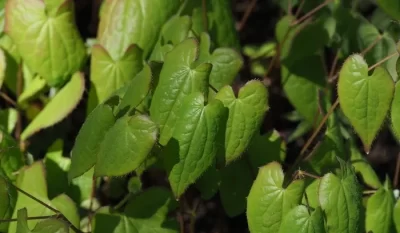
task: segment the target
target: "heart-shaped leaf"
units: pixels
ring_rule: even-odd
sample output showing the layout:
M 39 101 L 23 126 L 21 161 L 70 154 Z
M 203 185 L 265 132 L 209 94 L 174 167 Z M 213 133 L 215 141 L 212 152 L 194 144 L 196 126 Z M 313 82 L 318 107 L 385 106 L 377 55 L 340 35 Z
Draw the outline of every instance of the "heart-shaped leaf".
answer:
M 91 71 L 91 75 L 90 77 L 92 84 L 90 92 L 89 101 L 88 112 L 92 111 L 96 107 L 98 103 L 101 103 L 108 98 L 117 90 L 122 87 L 135 77 L 135 75 L 139 73 L 143 66 L 142 50 L 134 45 L 129 46 L 123 55 L 114 60 L 103 46 L 97 44 L 92 47 Z
M 85 89 L 85 84 L 84 80 L 83 73 L 75 73 L 70 80 L 56 95 L 34 119 L 24 130 L 21 135 L 21 139 L 25 140 L 40 130 L 54 125 L 62 120 L 71 113 L 73 109 L 77 106 L 80 101 Z
M 280 228 L 279 233 L 325 233 L 324 223 L 323 212 L 320 207 L 317 207 L 311 214 L 306 206 L 297 206 L 287 213 L 283 220 Z
M 111 106 L 104 104 L 99 105 L 91 112 L 82 126 L 76 138 L 74 146 L 71 152 L 71 165 L 68 173 L 68 177 L 69 181 L 84 174 L 88 170 L 95 165 L 99 151 L 100 146 L 103 139 L 110 127 L 111 128 L 115 121 Z
M 156 141 L 158 130 L 156 126 L 147 116 L 141 115 L 135 115 L 131 117 L 123 117 L 117 120 L 115 124 L 109 129 L 100 145 L 95 168 L 95 176 L 119 176 L 124 175 L 136 169 L 147 157 Z
M 150 108 L 150 115 L 153 121 L 159 125 L 160 131 L 160 136 L 159 143 L 162 145 L 166 145 L 171 137 L 176 123 L 183 99 L 190 94 L 196 92 L 204 93 L 206 97 L 208 93 L 208 79 L 212 66 L 208 63 L 202 63 L 196 66 L 194 64 L 198 55 L 198 42 L 194 39 L 187 39 L 180 43 L 170 52 L 165 56 L 165 62 L 161 71 L 159 81 L 156 89 L 155 89 Z
M 74 4 L 72 0 L 59 1 L 56 7 L 52 5 L 53 10 L 49 12 L 49 6 L 47 1 L 37 0 L 12 0 L 7 2 L 6 7 L 6 16 L 5 31 L 10 36 L 17 46 L 18 50 L 29 69 L 38 74 L 46 80 L 49 85 L 53 86 L 57 86 L 65 82 L 72 74 L 80 69 L 86 59 L 86 49 L 75 24 L 74 9 Z
M 190 184 L 193 184 L 212 164 L 216 157 L 218 141 L 217 136 L 222 127 L 222 123 L 227 114 L 227 111 L 219 100 L 213 100 L 204 107 L 205 99 L 202 94 L 197 92 L 186 97 L 182 104 L 178 120 L 171 141 L 167 144 L 165 163 L 168 173 L 168 177 L 174 194 L 177 199 L 181 196 Z
M 284 217 L 290 210 L 300 204 L 305 186 L 303 180 L 297 180 L 293 182 L 287 187 L 283 187 L 284 175 L 280 164 L 276 162 L 272 162 L 260 168 L 256 179 L 254 182 L 249 194 L 247 204 L 247 217 L 249 228 L 252 233 L 274 232 L 278 232 Z
M 339 75 L 338 88 L 338 96 L 341 108 L 343 112 L 348 119 L 363 142 L 365 151 L 369 153 L 373 141 L 386 117 L 388 111 L 392 100 L 394 89 L 394 84 L 390 75 L 385 69 L 380 67 L 376 68 L 370 77 L 368 73 L 368 65 L 360 55 L 356 54 L 348 58 L 343 65 Z
M 337 175 L 330 173 L 327 174 L 321 179 L 319 187 L 319 203 L 325 213 L 327 220 L 327 226 L 328 232 L 334 232 L 349 233 L 360 232 L 362 225 L 361 210 L 362 212 L 362 195 L 360 186 L 359 186 L 355 172 L 351 165 L 339 159 L 341 166 L 341 174 Z
M 144 52 L 144 57 L 147 57 L 151 51 L 158 37 L 158 33 L 165 22 L 177 11 L 180 4 L 180 0 L 172 0 L 168 1 L 162 0 L 126 0 L 124 1 L 106 1 L 102 6 L 100 17 L 100 21 L 97 35 L 99 43 L 108 51 L 112 59 L 115 60 L 119 59 L 125 52 L 131 44 L 137 44 Z
M 253 80 L 246 83 L 245 86 L 240 89 L 238 98 L 236 98 L 231 86 L 225 86 L 218 92 L 215 98 L 222 101 L 225 107 L 229 108 L 229 116 L 226 129 L 225 140 L 225 157 L 226 163 L 229 163 L 237 158 L 245 151 L 253 137 L 261 125 L 264 115 L 269 108 L 268 103 L 268 94 L 266 88 L 261 81 Z
M 385 187 L 382 187 L 375 192 L 367 201 L 366 214 L 366 231 L 376 233 L 385 233 L 394 231 L 393 218 L 393 211 L 395 203 L 395 198 L 393 194 L 393 190 L 390 187 L 388 178 L 386 181 Z

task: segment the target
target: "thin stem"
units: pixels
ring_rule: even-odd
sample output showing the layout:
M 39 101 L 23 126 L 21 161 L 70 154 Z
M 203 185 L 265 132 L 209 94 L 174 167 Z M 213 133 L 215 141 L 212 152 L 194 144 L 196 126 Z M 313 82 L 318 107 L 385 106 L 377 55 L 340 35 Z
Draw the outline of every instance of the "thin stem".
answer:
M 291 16 L 292 16 L 292 4 L 291 0 L 288 0 L 288 15 Z
M 20 146 L 21 148 L 25 148 L 25 146 L 24 142 L 20 141 L 20 137 L 22 130 L 22 116 L 20 112 L 18 110 L 17 115 L 17 122 L 15 131 L 15 135 L 16 139 L 20 142 Z M 20 64 L 18 68 L 17 79 L 16 95 L 16 99 L 18 99 L 22 92 L 23 79 L 22 64 Z
M 201 199 L 197 199 L 194 203 L 193 210 L 191 212 L 190 224 L 189 227 L 190 225 L 189 232 L 191 233 L 195 233 L 195 226 L 197 214 L 196 215 L 198 204 L 199 206 L 200 200 Z
M 248 19 L 248 18 L 253 10 L 256 4 L 257 0 L 252 0 L 246 9 L 246 10 L 240 22 L 239 23 L 238 27 L 238 31 L 241 31 L 244 27 Z
M 310 17 L 315 13 L 321 9 L 332 1 L 334 0 L 325 0 L 324 2 L 316 7 L 299 19 L 292 23 L 292 26 L 296 25 L 302 22 Z
M 381 40 L 382 40 L 383 36 L 380 34 L 368 47 L 361 52 L 362 57 L 363 56 L 368 52 Z
M 203 21 L 204 31 L 206 31 L 207 33 L 208 29 L 208 23 L 207 8 L 207 0 L 202 0 L 202 13 Z
M 17 103 L 11 98 L 3 92 L 0 92 L 0 97 L 2 98 L 7 102 L 17 108 Z
M 128 193 L 114 208 L 116 210 L 120 209 L 132 196 L 132 193 Z
M 301 1 L 298 8 L 297 9 L 294 17 L 297 18 L 298 18 L 299 14 L 300 14 L 303 7 L 305 1 L 303 0 L 301 0 Z
M 42 216 L 28 217 L 25 219 L 30 220 L 39 220 L 52 218 L 56 218 L 60 216 L 59 214 L 53 214 L 55 215 Z M 14 222 L 19 220 L 17 219 L 0 219 L 0 223 Z
M 379 66 L 380 65 L 381 65 L 388 60 L 399 54 L 397 51 L 393 53 L 384 58 L 375 64 L 368 68 L 370 69 L 368 69 L 369 71 Z
M 340 51 L 339 49 L 336 53 L 334 60 L 333 60 L 331 68 L 329 73 L 328 80 L 331 80 L 333 77 L 336 70 L 337 64 L 339 57 Z
M 396 167 L 395 174 L 393 182 L 393 187 L 397 187 L 399 178 L 400 170 L 400 151 L 397 157 Z
M 32 199 L 49 209 L 58 214 L 61 214 L 61 212 L 47 204 L 35 197 L 23 190 L 19 188 L 13 184 L 11 183 L 7 183 L 12 186 L 18 191 L 22 193 Z
M 367 195 L 376 193 L 376 190 L 366 190 L 362 192 L 364 193 L 362 194 Z
M 218 93 L 218 91 L 215 87 L 210 84 L 209 83 L 209 87 L 216 93 Z

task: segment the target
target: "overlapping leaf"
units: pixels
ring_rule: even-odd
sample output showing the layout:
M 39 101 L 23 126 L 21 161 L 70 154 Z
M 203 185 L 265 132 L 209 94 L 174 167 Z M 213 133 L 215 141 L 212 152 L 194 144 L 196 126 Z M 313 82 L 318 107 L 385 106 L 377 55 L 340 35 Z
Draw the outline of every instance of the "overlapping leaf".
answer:
M 111 1 L 106 1 L 102 6 L 100 17 L 100 21 L 97 35 L 99 43 L 109 52 L 110 56 L 113 60 L 117 60 L 122 57 L 125 52 L 131 44 L 137 44 L 144 52 L 144 57 L 147 57 L 150 53 L 158 37 L 158 34 L 163 25 L 178 9 L 180 2 L 179 0 L 172 0 L 168 1 L 162 0 L 130 0 L 122 1 L 115 0 Z
M 24 61 L 33 72 L 37 73 L 46 80 L 49 85 L 53 86 L 57 86 L 63 83 L 75 72 L 79 70 L 86 58 L 86 50 L 83 42 L 75 25 L 74 10 L 74 6 L 73 1 L 69 0 L 50 5 L 48 1 L 32 0 L 10 0 L 6 5 L 6 16 L 5 31 L 10 36 L 17 46 L 19 52 Z
M 38 223 L 35 227 L 34 229 L 30 230 L 27 223 L 28 219 L 27 209 L 23 207 L 23 209 L 18 210 L 17 217 L 17 226 L 16 233 L 67 233 L 69 232 L 67 223 L 62 221 L 63 220 L 51 219 L 47 219 Z
M 165 165 L 168 171 L 168 177 L 174 194 L 178 199 L 189 185 L 194 183 L 215 161 L 218 148 L 217 146 L 219 142 L 217 136 L 222 127 L 223 120 L 226 119 L 227 112 L 222 103 L 218 100 L 213 100 L 204 107 L 205 99 L 202 94 L 197 92 L 186 97 L 181 107 L 179 120 L 177 121 L 175 130 L 171 139 L 167 146 L 165 157 Z
M 368 153 L 371 147 L 371 145 L 385 118 L 390 107 L 394 90 L 394 83 L 389 73 L 384 68 L 380 67 L 376 68 L 370 77 L 368 73 L 368 65 L 361 56 L 356 54 L 348 58 L 343 65 L 339 75 L 338 88 L 338 93 L 340 105 L 343 112 L 348 119 L 363 142 L 365 151 Z
M 250 143 L 252 138 L 259 128 L 262 122 L 264 115 L 269 108 L 268 103 L 268 92 L 262 82 L 253 80 L 246 83 L 240 90 L 237 99 L 231 86 L 225 86 L 218 92 L 215 98 L 222 101 L 225 107 L 229 108 L 229 114 L 225 137 L 225 160 L 227 164 L 239 157 L 246 149 Z
M 16 190 L 13 186 L 9 185 L 10 180 L 3 174 L 1 170 L 0 171 L 0 220 L 9 219 L 10 219 L 14 210 L 17 198 L 17 192 Z M 7 232 L 8 227 L 9 223 L 5 222 L 6 223 L 0 223 L 0 231 L 3 232 Z
M 47 189 L 44 166 L 42 162 L 35 162 L 20 173 L 18 177 L 17 184 L 18 187 L 43 202 L 59 210 L 74 226 L 79 227 L 79 215 L 76 206 L 70 198 L 64 194 L 62 194 L 50 201 L 47 195 Z M 36 201 L 25 195 L 19 195 L 16 204 L 12 218 L 17 218 L 18 210 L 25 208 L 27 209 L 28 217 L 32 216 L 47 216 L 55 213 Z M 30 220 L 27 224 L 28 229 L 32 229 L 40 226 L 39 224 L 40 220 Z M 11 222 L 9 228 L 9 232 L 16 232 L 17 226 L 17 222 Z
M 160 136 L 159 143 L 162 145 L 166 145 L 171 137 L 176 123 L 183 99 L 190 94 L 196 92 L 204 93 L 207 97 L 208 89 L 208 79 L 212 66 L 208 63 L 202 63 L 194 67 L 194 63 L 198 55 L 198 44 L 196 40 L 192 39 L 187 39 L 180 43 L 170 52 L 165 56 L 165 62 L 161 71 L 159 81 L 156 89 L 155 89 L 150 108 L 150 115 L 153 121 L 159 125 L 160 131 Z
M 362 217 L 361 213 L 362 209 L 362 196 L 361 189 L 357 181 L 357 178 L 354 170 L 349 163 L 346 163 L 342 160 L 338 160 L 341 164 L 341 174 L 337 175 L 331 173 L 327 174 L 321 179 L 319 187 L 319 202 L 321 207 L 325 213 L 327 221 L 327 228 L 328 232 L 352 233 L 361 232 L 362 226 Z
M 324 223 L 323 212 L 320 207 L 316 208 L 311 214 L 306 206 L 297 206 L 287 213 L 283 220 L 280 228 L 279 233 L 325 233 Z
M 93 224 L 93 233 L 130 233 L 153 232 L 178 233 L 178 225 L 176 220 L 168 217 L 168 213 L 177 208 L 177 203 L 174 199 L 170 191 L 160 187 L 153 187 L 140 194 L 130 201 L 125 208 L 123 214 L 96 213 Z
M 248 197 L 247 206 L 247 217 L 249 228 L 252 233 L 275 232 L 279 231 L 284 216 L 293 208 L 300 204 L 303 195 L 304 187 L 304 181 L 300 180 L 294 181 L 288 187 L 283 187 L 284 175 L 281 167 L 279 163 L 273 162 L 265 166 L 260 168 L 259 172 Z
M 85 89 L 85 85 L 84 78 L 82 73 L 75 73 L 70 80 L 56 95 L 24 130 L 21 135 L 21 139 L 25 140 L 40 130 L 51 126 L 59 122 L 64 119 L 67 115 L 71 113 L 73 109 L 77 106 L 80 101 Z

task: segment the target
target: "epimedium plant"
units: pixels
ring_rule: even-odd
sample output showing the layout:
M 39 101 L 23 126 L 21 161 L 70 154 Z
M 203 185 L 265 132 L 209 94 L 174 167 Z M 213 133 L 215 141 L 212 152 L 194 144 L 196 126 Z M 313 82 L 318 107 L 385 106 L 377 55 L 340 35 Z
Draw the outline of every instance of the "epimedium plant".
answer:
M 364 156 L 370 152 L 381 129 L 388 128 L 398 142 L 400 136 L 399 89 L 397 82 L 400 66 L 397 41 L 400 37 L 399 24 L 393 20 L 400 20 L 400 6 L 395 0 L 379 0 L 376 15 L 384 15 L 387 23 L 363 17 L 357 10 L 358 1 L 287 0 L 276 2 L 286 14 L 276 23 L 275 38 L 259 47 L 250 45 L 243 48 L 254 76 L 263 76 L 264 80 L 254 78 L 237 87 L 239 73 L 246 62 L 238 51 L 241 49 L 229 0 L 198 1 L 190 0 L 106 0 L 101 4 L 97 37 L 84 42 L 75 23 L 74 1 L 68 0 L 2 0 L 2 32 L 0 36 L 0 68 L 2 88 L 16 96 L 16 102 L 2 94 L 14 106 L 1 110 L 0 199 L 0 232 L 184 232 L 182 207 L 188 199 L 184 196 L 189 189 L 197 190 L 204 201 L 218 195 L 226 216 L 233 217 L 246 214 L 249 232 L 296 232 L 313 233 L 336 232 L 346 233 L 363 232 L 383 233 L 400 232 L 400 211 L 397 192 L 394 188 L 389 174 L 382 180 Z M 28 142 L 42 131 L 50 130 L 71 114 L 86 97 L 88 102 L 84 107 L 85 120 L 76 137 L 69 156 L 63 156 L 66 138 L 55 138 L 42 159 L 30 153 Z M 286 118 L 297 123 L 297 127 L 286 140 L 274 129 L 265 132 L 262 127 L 266 115 L 272 111 L 268 81 L 276 78 L 294 110 Z M 161 170 L 166 181 L 163 185 L 146 186 L 141 178 L 154 169 Z M 105 183 L 120 202 L 116 204 L 105 203 L 95 194 Z M 293 162 L 287 157 L 288 147 L 299 138 L 306 139 Z M 189 232 L 195 232 L 196 207 L 190 217 Z M 31 103 L 38 100 L 44 103 L 44 108 L 36 112 Z M 331 66 L 327 67 L 327 50 L 335 52 Z M 22 130 L 22 115 L 29 122 Z M 396 187 L 398 174 L 393 179 Z M 178 219 L 170 213 L 178 213 Z

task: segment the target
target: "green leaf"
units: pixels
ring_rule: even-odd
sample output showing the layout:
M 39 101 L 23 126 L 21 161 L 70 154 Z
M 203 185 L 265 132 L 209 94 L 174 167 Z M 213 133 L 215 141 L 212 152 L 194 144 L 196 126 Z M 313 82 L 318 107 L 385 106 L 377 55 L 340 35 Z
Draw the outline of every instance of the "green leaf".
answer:
M 0 48 L 0 88 L 1 88 L 5 79 L 7 63 L 6 63 L 7 61 L 5 53 L 3 50 L 3 49 Z
M 376 1 L 379 7 L 383 10 L 390 16 L 394 19 L 396 20 L 400 20 L 400 2 L 399 2 L 395 0 L 378 0 Z
M 400 230 L 400 200 L 399 198 L 396 202 L 395 207 L 394 205 L 393 216 L 394 224 L 397 231 L 398 233 Z
M 18 113 L 16 109 L 12 108 L 8 108 L 6 109 L 0 110 L 0 126 L 2 129 L 2 131 L 7 132 L 10 134 L 12 133 L 16 125 L 17 121 Z
M 70 80 L 56 95 L 34 119 L 24 130 L 21 135 L 21 140 L 25 140 L 37 132 L 43 129 L 47 128 L 56 124 L 62 120 L 72 112 L 74 108 L 78 105 L 83 95 L 85 89 L 85 85 L 83 73 L 75 73 Z
M 68 177 L 69 181 L 75 178 L 80 176 L 94 166 L 97 160 L 97 157 L 101 143 L 109 128 L 113 126 L 115 119 L 112 110 L 110 106 L 105 104 L 99 105 L 91 112 L 82 126 L 75 140 L 74 146 L 71 152 L 71 165 L 70 169 L 68 173 Z
M 222 103 L 218 100 L 214 100 L 204 106 L 205 100 L 203 95 L 197 92 L 190 95 L 185 98 L 182 104 L 178 119 L 173 136 L 167 146 L 164 162 L 168 172 L 168 178 L 170 182 L 172 190 L 177 199 L 184 193 L 188 186 L 194 183 L 212 164 L 215 161 L 218 147 L 216 146 L 219 142 L 217 136 L 221 129 L 223 119 L 227 112 Z
M 17 217 L 17 228 L 16 233 L 67 233 L 69 232 L 67 223 L 57 219 L 52 219 L 50 218 L 42 221 L 37 224 L 33 230 L 30 230 L 27 223 L 28 220 L 27 209 L 25 208 L 18 210 Z
M 160 187 L 152 187 L 141 193 L 129 202 L 126 207 L 123 214 L 96 213 L 93 224 L 93 233 L 130 233 L 153 232 L 174 233 L 178 233 L 178 225 L 175 219 L 168 218 L 168 213 L 177 208 L 177 202 L 173 198 L 171 192 L 164 188 Z
M 75 204 L 67 197 L 63 194 L 53 199 L 55 201 L 50 201 L 47 195 L 47 188 L 44 164 L 40 161 L 35 163 L 21 171 L 18 177 L 17 184 L 18 187 L 36 198 L 58 210 L 70 220 L 77 228 L 79 223 L 79 216 Z M 15 207 L 12 218 L 16 218 L 19 210 L 23 208 L 27 208 L 28 216 L 45 216 L 55 214 L 55 213 L 36 201 L 25 195 L 19 195 Z M 30 229 L 43 228 L 39 220 L 29 220 L 26 226 Z M 16 232 L 17 226 L 17 222 L 11 222 L 9 228 L 9 232 Z
M 210 43 L 211 43 L 209 35 L 206 33 L 202 33 L 200 36 L 200 53 L 199 60 L 203 62 L 207 62 L 212 64 L 212 68 L 209 79 L 210 85 L 214 88 L 218 90 L 226 85 L 231 85 L 235 77 L 243 66 L 243 60 L 240 54 L 234 50 L 230 48 L 225 48 L 221 47 L 216 49 L 210 55 Z
M 349 163 L 346 163 L 341 160 L 338 161 L 341 163 L 341 174 L 338 176 L 331 173 L 326 174 L 320 181 L 319 192 L 319 203 L 325 213 L 327 220 L 327 226 L 328 232 L 353 233 L 361 232 L 362 226 L 362 219 L 361 215 L 362 205 L 362 196 L 361 189 L 357 181 L 357 178 L 354 170 Z
M 129 83 L 126 91 L 124 96 L 121 100 L 121 102 L 118 107 L 119 114 L 123 114 L 131 112 L 135 108 L 141 104 L 150 91 L 152 80 L 152 73 L 149 65 L 145 64 L 141 72 L 136 75 Z
M 218 92 L 215 98 L 222 101 L 225 107 L 229 108 L 229 117 L 228 119 L 225 137 L 225 158 L 227 164 L 239 157 L 246 149 L 250 143 L 252 138 L 259 129 L 263 120 L 265 113 L 269 110 L 268 101 L 268 93 L 266 88 L 261 81 L 253 80 L 246 83 L 240 90 L 237 99 L 231 86 L 225 86 Z
M 320 116 L 318 106 L 319 101 L 317 92 L 325 86 L 325 73 L 322 62 L 319 56 L 312 56 L 299 60 L 298 60 L 290 65 L 283 65 L 281 71 L 281 82 L 285 93 L 289 101 L 304 119 L 310 124 L 314 124 L 320 120 Z
M 165 56 L 165 62 L 161 71 L 159 81 L 154 93 L 150 109 L 150 115 L 153 121 L 159 125 L 160 131 L 160 136 L 159 143 L 162 145 L 166 145 L 171 137 L 176 123 L 183 99 L 192 93 L 197 92 L 204 93 L 207 97 L 208 89 L 208 78 L 212 67 L 211 64 L 205 63 L 194 66 L 195 61 L 198 56 L 198 42 L 194 39 L 187 39 L 180 43 L 170 52 Z
M 118 119 L 114 125 L 109 129 L 100 145 L 94 172 L 95 176 L 119 176 L 124 175 L 138 168 L 148 155 L 156 141 L 158 130 L 155 124 L 145 115 L 137 115 L 130 117 L 125 117 Z
M 286 187 L 283 186 L 284 179 L 284 175 L 280 164 L 276 162 L 272 162 L 265 166 L 261 167 L 254 183 L 253 184 L 248 197 L 247 206 L 247 217 L 249 228 L 251 233 L 274 232 L 278 232 L 284 217 L 290 210 L 300 204 L 305 186 L 303 180 L 296 180 Z
M 75 24 L 74 9 L 74 4 L 72 0 L 67 0 L 57 6 L 57 10 L 52 14 L 46 13 L 47 2 L 35 0 L 30 1 L 20 0 L 10 0 L 6 6 L 6 17 L 5 30 L 15 43 L 22 58 L 29 68 L 29 69 L 38 74 L 45 79 L 50 86 L 59 86 L 68 80 L 69 76 L 78 71 L 86 60 L 86 49 Z
M 287 213 L 283 220 L 280 228 L 279 233 L 325 233 L 324 223 L 323 212 L 320 207 L 316 208 L 311 214 L 306 206 L 297 206 Z
M 393 194 L 393 190 L 389 187 L 381 187 L 369 198 L 367 202 L 366 215 L 366 231 L 376 233 L 384 233 L 393 232 L 394 229 L 392 216 L 395 203 L 395 199 Z M 390 182 L 387 179 L 386 182 Z
M 349 144 L 350 150 L 351 162 L 354 167 L 355 171 L 360 174 L 361 177 L 363 182 L 369 186 L 375 189 L 379 189 L 382 185 L 377 175 L 374 170 L 371 166 L 366 159 L 357 148 L 354 141 L 352 140 L 351 139 Z
M 396 82 L 395 86 L 394 95 L 391 107 L 391 117 L 390 115 L 391 124 L 394 134 L 399 142 L 400 140 L 400 82 Z M 400 62 L 397 63 L 400 64 Z
M 9 219 L 10 219 L 14 210 L 17 198 L 17 192 L 15 188 L 13 186 L 9 185 L 10 180 L 2 174 L 1 169 L 0 172 L 0 220 Z M 8 227 L 9 223 L 0 223 L 0 232 L 7 232 Z
M 116 91 L 127 84 L 131 80 L 143 69 L 142 50 L 136 46 L 132 44 L 127 48 L 123 55 L 117 58 L 113 58 L 105 48 L 101 44 L 97 44 L 92 47 L 91 72 L 90 78 L 92 85 L 89 95 L 89 101 L 88 112 L 92 111 L 98 104 L 103 102 L 107 99 Z
M 256 134 L 253 138 L 249 146 L 247 151 L 252 168 L 256 172 L 260 166 L 261 167 L 273 161 L 282 162 L 285 160 L 286 154 L 286 144 L 285 142 L 276 130 L 273 130 L 263 135 Z
M 160 31 L 164 23 L 174 14 L 175 14 L 180 4 L 180 0 L 173 0 L 169 1 L 161 0 L 129 0 L 125 1 L 108 1 L 103 3 L 100 17 L 100 21 L 97 35 L 99 43 L 108 51 L 112 59 L 115 60 L 119 59 L 125 52 L 131 44 L 137 44 L 144 52 L 143 54 L 146 58 L 150 53 L 157 40 Z
M 394 83 L 389 74 L 384 68 L 380 67 L 376 68 L 370 77 L 368 73 L 368 65 L 360 55 L 353 55 L 346 60 L 339 74 L 338 89 L 339 102 L 344 115 L 347 117 L 364 144 L 364 148 L 367 153 L 370 151 L 371 145 L 381 126 L 386 117 L 388 111 L 392 100 L 394 89 Z
M 18 144 L 13 137 L 3 131 L 0 130 L 0 174 L 2 174 L 12 181 L 16 180 L 17 176 L 16 172 L 24 165 L 24 155 L 20 150 Z
M 213 165 L 209 167 L 197 181 L 195 185 L 196 185 L 196 188 L 200 191 L 202 199 L 207 200 L 211 199 L 219 190 L 221 181 L 221 175 L 219 171 L 216 168 L 215 164 L 213 164 Z
M 250 189 L 252 185 L 253 179 L 253 175 L 251 169 L 245 159 L 246 158 L 241 159 L 233 162 L 226 167 L 221 170 L 220 194 L 222 205 L 226 213 L 229 217 L 233 217 L 237 216 L 242 213 L 246 211 L 246 199 L 249 194 Z
M 179 16 L 175 15 L 168 20 L 163 26 L 157 42 L 150 56 L 150 60 L 157 61 L 164 61 L 165 55 L 168 52 L 172 50 L 174 46 L 178 44 L 188 37 L 191 26 L 191 18 L 188 16 Z
M 18 104 L 25 103 L 25 102 L 33 97 L 46 87 L 46 80 L 41 77 L 38 75 L 37 74 L 29 83 L 21 94 L 22 95 L 18 96 Z
M 307 186 L 303 197 L 302 204 L 310 207 L 315 209 L 316 208 L 319 206 L 318 193 L 319 186 L 320 182 L 321 179 L 313 179 Z M 306 197 L 307 195 L 307 199 Z

